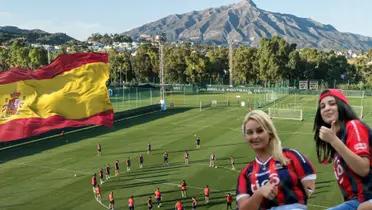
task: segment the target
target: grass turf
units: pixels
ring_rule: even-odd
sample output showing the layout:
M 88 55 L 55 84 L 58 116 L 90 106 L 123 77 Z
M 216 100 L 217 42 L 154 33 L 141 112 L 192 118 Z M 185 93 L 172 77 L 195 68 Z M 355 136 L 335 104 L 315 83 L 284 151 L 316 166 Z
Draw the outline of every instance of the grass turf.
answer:
M 175 201 L 181 197 L 178 185 L 183 178 L 189 186 L 188 193 L 189 198 L 185 199 L 186 209 L 190 209 L 191 201 L 191 196 L 197 196 L 200 204 L 199 209 L 212 209 L 221 210 L 226 208 L 224 196 L 227 192 L 235 192 L 236 179 L 240 169 L 244 167 L 246 163 L 254 158 L 254 154 L 242 140 L 240 128 L 246 109 L 238 107 L 219 107 L 202 110 L 185 108 L 170 110 L 164 113 L 160 112 L 135 117 L 118 122 L 110 129 L 99 127 L 75 133 L 70 133 L 63 136 L 0 152 L 1 167 L 0 174 L 0 186 L 2 193 L 0 200 L 0 209 L 104 209 L 93 197 L 90 179 L 93 173 L 97 173 L 98 169 L 109 162 L 113 170 L 113 162 L 120 159 L 121 173 L 119 177 L 114 177 L 102 186 L 104 204 L 108 205 L 107 196 L 109 191 L 114 191 L 116 204 L 116 209 L 127 209 L 127 200 L 130 195 L 134 195 L 137 209 L 148 209 L 145 205 L 148 196 L 152 195 L 156 187 L 160 187 L 163 197 L 163 205 L 161 209 L 174 209 Z M 305 121 L 274 120 L 284 146 L 297 149 L 311 159 L 318 170 L 317 189 L 313 196 L 309 201 L 309 209 L 322 209 L 340 203 L 342 199 L 336 183 L 331 166 L 319 165 L 316 160 L 315 147 L 312 138 L 312 126 L 316 100 L 316 96 L 290 96 L 273 105 L 282 106 L 293 102 L 302 103 Z M 365 121 L 371 125 L 372 121 L 372 108 L 367 108 L 372 101 L 372 97 L 363 100 Z M 203 205 L 202 188 L 207 184 L 211 187 L 211 202 L 207 205 Z M 216 152 L 218 168 L 209 168 L 207 163 L 211 152 Z M 162 167 L 162 155 L 163 151 L 169 152 L 170 167 Z M 201 136 L 201 147 L 198 151 L 194 149 L 194 134 Z M 129 156 L 133 164 L 131 173 L 125 171 L 124 162 Z M 187 167 L 183 162 L 183 153 L 185 149 L 189 150 L 190 156 L 190 163 Z M 145 165 L 143 169 L 138 168 L 138 157 L 142 152 L 145 157 Z M 230 170 L 229 159 L 231 155 L 236 159 L 236 171 Z M 101 143 L 103 148 L 101 157 L 96 157 L 96 143 Z M 150 141 L 153 147 L 153 152 L 150 156 L 144 153 Z M 358 104 L 360 100 L 356 99 L 351 102 Z

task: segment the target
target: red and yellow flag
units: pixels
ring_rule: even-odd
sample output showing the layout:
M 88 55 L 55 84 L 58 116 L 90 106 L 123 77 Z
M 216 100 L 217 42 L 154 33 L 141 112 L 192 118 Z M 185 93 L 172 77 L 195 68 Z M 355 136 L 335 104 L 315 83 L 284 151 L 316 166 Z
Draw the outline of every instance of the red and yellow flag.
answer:
M 75 54 L 61 55 L 49 65 L 33 71 L 29 70 L 13 69 L 0 73 L 0 142 L 17 140 L 40 134 L 54 129 L 58 129 L 66 127 L 74 127 L 90 125 L 99 125 L 112 126 L 113 122 L 113 109 L 107 91 L 106 82 L 109 77 L 108 55 L 100 53 L 79 53 Z

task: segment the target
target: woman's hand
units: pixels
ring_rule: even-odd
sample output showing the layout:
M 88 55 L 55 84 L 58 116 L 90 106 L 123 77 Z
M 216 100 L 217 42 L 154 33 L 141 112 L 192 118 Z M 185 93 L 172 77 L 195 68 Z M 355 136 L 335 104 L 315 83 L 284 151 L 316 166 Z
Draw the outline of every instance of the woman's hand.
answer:
M 267 199 L 272 200 L 277 196 L 278 191 L 278 187 L 275 185 L 269 182 L 267 183 L 263 186 L 259 188 L 259 192 L 263 197 Z
M 331 127 L 332 128 L 329 128 L 322 126 L 319 131 L 319 138 L 323 141 L 329 143 L 342 158 L 346 163 L 346 164 L 353 172 L 362 177 L 364 177 L 368 175 L 370 171 L 370 161 L 368 157 L 362 157 L 355 153 L 342 142 L 336 135 L 337 128 L 336 127 L 335 122 L 332 122 Z
M 277 195 L 278 191 L 278 187 L 271 183 L 269 182 L 254 192 L 252 196 L 248 196 L 239 200 L 238 201 L 239 210 L 259 210 L 262 202 L 264 198 L 271 200 L 273 200 Z
M 323 141 L 327 142 L 327 143 L 331 144 L 338 139 L 337 135 L 336 134 L 336 127 L 335 122 L 334 120 L 331 124 L 331 128 L 326 128 L 328 127 L 322 126 L 319 130 L 319 138 Z
M 314 192 L 315 190 L 315 180 L 303 180 L 301 181 L 306 193 L 306 194 L 309 199 Z

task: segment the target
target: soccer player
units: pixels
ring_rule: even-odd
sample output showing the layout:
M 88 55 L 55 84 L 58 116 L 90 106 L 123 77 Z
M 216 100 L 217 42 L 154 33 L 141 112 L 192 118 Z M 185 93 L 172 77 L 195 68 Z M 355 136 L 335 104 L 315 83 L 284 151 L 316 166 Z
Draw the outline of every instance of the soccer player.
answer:
M 175 205 L 175 210 L 184 210 L 182 201 L 180 200 L 178 200 Z
M 97 184 L 95 190 L 96 200 L 101 203 L 102 195 L 101 193 L 101 189 L 99 184 Z
M 245 210 L 270 209 L 274 207 L 276 210 L 293 209 L 307 209 L 307 200 L 315 188 L 315 184 L 316 174 L 311 162 L 303 155 L 294 149 L 282 149 L 281 142 L 275 127 L 269 116 L 265 112 L 258 110 L 253 110 L 246 115 L 242 124 L 242 131 L 246 142 L 254 152 L 256 157 L 243 168 L 238 178 L 237 191 L 237 201 L 239 210 Z
M 126 159 L 127 172 L 130 172 L 131 170 L 131 161 L 129 156 L 127 160 Z
M 169 166 L 168 157 L 169 159 L 168 153 L 165 151 L 163 154 L 163 166 Z
M 197 204 L 197 202 L 196 197 L 192 197 L 192 210 L 196 210 L 198 202 Z
M 139 160 L 139 167 L 142 168 L 143 168 L 144 160 L 144 156 L 141 154 L 140 153 Z
M 162 204 L 161 203 L 161 198 L 162 200 L 161 193 L 159 187 L 155 190 L 154 195 L 155 193 L 155 198 L 157 203 L 157 207 L 160 208 Z
M 111 191 L 108 196 L 109 204 L 109 208 L 110 210 L 114 210 L 114 202 L 115 204 L 114 199 L 114 195 L 112 191 Z
M 106 180 L 106 181 L 110 179 L 110 166 L 108 163 L 106 166 L 106 178 L 105 176 Z
M 210 167 L 215 167 L 216 165 L 215 166 L 216 157 L 215 153 L 211 153 L 210 158 L 209 168 Z
M 232 210 L 233 208 L 232 209 L 233 195 L 232 197 L 231 193 L 228 193 L 226 196 L 226 205 L 227 203 L 226 210 L 228 210 L 230 208 Z
M 104 182 L 104 175 L 103 170 L 101 167 L 99 170 L 100 184 L 102 185 Z
M 128 204 L 129 210 L 134 210 L 135 205 L 134 202 L 134 198 L 132 194 L 128 200 Z
M 186 165 L 190 164 L 189 163 L 189 154 L 187 150 L 185 150 L 184 155 L 184 160 Z
M 181 191 L 181 197 L 184 198 L 185 197 L 186 199 L 187 195 L 187 185 L 185 181 L 186 180 L 182 180 L 179 186 Z
M 116 160 L 115 163 L 115 176 L 118 176 L 119 174 L 119 160 Z
M 204 189 L 204 195 L 206 205 L 208 203 L 209 203 L 210 194 L 210 190 L 208 185 L 206 185 Z
M 235 161 L 233 157 L 231 155 L 230 159 L 230 163 L 232 168 L 232 170 L 236 170 L 235 165 Z
M 97 184 L 96 173 L 92 176 L 91 181 L 92 186 L 93 190 L 93 193 L 95 193 L 95 188 Z
M 152 198 L 150 195 L 147 201 L 148 210 L 152 210 L 153 208 L 153 203 Z
M 148 143 L 147 150 L 147 154 L 151 154 L 152 148 L 151 143 Z
M 201 148 L 200 147 L 200 143 L 201 141 L 199 136 L 196 136 L 196 134 L 194 135 L 196 138 L 195 142 L 196 148 L 197 149 Z
M 102 149 L 101 144 L 97 144 L 96 148 L 97 150 L 97 156 L 101 156 L 102 154 Z
M 341 91 L 336 89 L 329 89 L 321 92 L 318 102 L 318 106 L 313 127 L 315 132 L 314 139 L 316 143 L 316 148 L 318 159 L 321 163 L 329 163 L 333 162 L 335 176 L 341 191 L 344 197 L 344 202 L 335 207 L 330 210 L 349 209 L 357 209 L 360 203 L 367 201 L 372 199 L 372 172 L 371 168 L 372 164 L 371 142 L 372 140 L 371 129 L 365 123 L 361 122 L 350 106 L 349 101 Z M 363 203 L 360 208 L 364 208 L 369 203 Z

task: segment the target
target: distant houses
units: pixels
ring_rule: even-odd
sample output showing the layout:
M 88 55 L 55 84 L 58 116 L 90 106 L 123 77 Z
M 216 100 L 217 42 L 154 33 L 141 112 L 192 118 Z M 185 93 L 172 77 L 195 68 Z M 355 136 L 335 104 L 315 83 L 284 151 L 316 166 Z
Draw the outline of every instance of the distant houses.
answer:
M 107 52 L 111 50 L 114 50 L 118 52 L 125 52 L 123 51 L 131 52 L 131 54 L 135 56 L 137 48 L 144 43 L 149 43 L 153 45 L 157 45 L 161 42 L 166 41 L 165 36 L 159 35 L 154 36 L 146 34 L 141 34 L 137 41 L 129 42 L 112 42 L 112 44 L 104 44 L 97 41 L 93 41 L 89 40 L 85 42 L 78 42 L 68 45 L 57 45 L 35 44 L 31 44 L 32 47 L 39 47 L 49 51 L 50 52 L 58 51 L 65 47 L 67 53 L 74 52 L 74 47 L 80 47 L 85 46 L 81 49 L 86 49 L 90 51 L 97 52 Z M 358 58 L 364 55 L 363 53 L 351 50 L 334 50 L 336 55 L 344 56 L 348 59 Z M 195 43 L 190 40 L 183 41 L 169 42 L 167 43 L 176 47 L 177 47 L 184 43 L 188 43 L 194 45 Z M 0 48 L 8 48 L 8 46 L 4 45 L 0 45 Z M 368 64 L 372 66 L 372 61 Z

